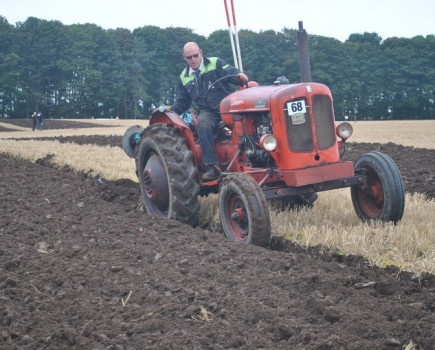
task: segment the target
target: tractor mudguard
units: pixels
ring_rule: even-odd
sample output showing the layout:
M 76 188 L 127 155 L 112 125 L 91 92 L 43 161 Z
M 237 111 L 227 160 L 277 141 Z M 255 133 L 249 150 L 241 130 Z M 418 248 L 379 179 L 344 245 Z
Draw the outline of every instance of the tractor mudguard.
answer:
M 178 114 L 172 111 L 167 110 L 163 112 L 157 111 L 153 113 L 149 121 L 149 125 L 158 123 L 165 124 L 170 124 L 179 129 L 180 129 L 182 135 L 186 141 L 186 144 L 189 150 L 192 152 L 194 165 L 197 166 L 201 163 L 201 159 L 200 155 L 197 150 L 195 143 L 194 136 L 192 131 L 189 127 Z

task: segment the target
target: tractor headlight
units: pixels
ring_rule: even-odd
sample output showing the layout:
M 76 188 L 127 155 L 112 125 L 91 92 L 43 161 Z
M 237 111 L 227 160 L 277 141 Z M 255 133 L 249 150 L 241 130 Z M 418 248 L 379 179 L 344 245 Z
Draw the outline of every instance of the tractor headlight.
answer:
M 269 152 L 270 152 L 275 150 L 277 146 L 277 142 L 276 138 L 273 135 L 269 134 L 265 134 L 267 135 L 263 135 L 260 139 L 260 147 Z
M 353 132 L 353 128 L 350 123 L 346 122 L 343 122 L 336 127 L 336 132 L 339 137 L 344 141 L 348 139 L 352 134 Z

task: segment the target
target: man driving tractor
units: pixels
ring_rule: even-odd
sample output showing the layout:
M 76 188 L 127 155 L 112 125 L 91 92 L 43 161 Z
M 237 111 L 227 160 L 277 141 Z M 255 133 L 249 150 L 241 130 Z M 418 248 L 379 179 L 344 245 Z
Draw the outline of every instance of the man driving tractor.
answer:
M 202 55 L 202 51 L 195 42 L 189 42 L 184 45 L 183 52 L 183 57 L 188 65 L 180 74 L 178 95 L 170 110 L 180 115 L 189 108 L 193 101 L 199 109 L 199 113 L 197 117 L 198 122 L 197 127 L 202 154 L 203 162 L 206 168 L 202 178 L 203 181 L 213 181 L 219 177 L 219 171 L 216 166 L 218 162 L 218 158 L 216 152 L 213 132 L 220 122 L 221 118 L 219 112 L 219 104 L 223 98 L 227 95 L 230 90 L 228 87 L 229 82 L 236 84 L 241 85 L 249 81 L 247 75 L 241 72 L 236 68 L 226 63 L 223 59 L 215 57 L 206 57 Z M 222 85 L 217 84 L 207 93 L 210 86 L 219 79 L 229 75 L 237 76 L 222 82 Z

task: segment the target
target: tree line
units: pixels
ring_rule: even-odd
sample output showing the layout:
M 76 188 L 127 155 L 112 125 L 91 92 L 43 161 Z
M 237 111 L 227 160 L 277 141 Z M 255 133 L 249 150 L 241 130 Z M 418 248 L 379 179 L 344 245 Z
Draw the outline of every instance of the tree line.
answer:
M 0 15 L 0 117 L 17 118 L 28 117 L 35 109 L 50 118 L 89 118 L 93 117 L 146 118 L 156 106 L 172 103 L 176 94 L 178 76 L 185 65 L 182 55 L 182 46 L 189 41 L 197 41 L 206 56 L 219 56 L 233 64 L 232 52 L 227 30 L 218 30 L 206 37 L 197 34 L 188 28 L 145 26 L 131 30 L 125 29 L 105 30 L 94 24 L 63 25 L 60 21 L 47 21 L 32 17 L 13 25 Z M 345 42 L 327 37 L 310 34 L 308 40 L 313 81 L 323 83 L 331 89 L 334 99 L 336 119 L 340 120 L 347 116 L 358 119 L 435 119 L 435 35 L 406 38 L 391 37 L 384 40 L 376 33 L 350 34 Z M 241 29 L 239 36 L 244 69 L 250 78 L 262 85 L 272 84 L 278 76 L 286 76 L 291 83 L 300 82 L 299 61 L 297 46 L 297 30 L 285 28 L 280 32 L 270 31 L 255 32 Z

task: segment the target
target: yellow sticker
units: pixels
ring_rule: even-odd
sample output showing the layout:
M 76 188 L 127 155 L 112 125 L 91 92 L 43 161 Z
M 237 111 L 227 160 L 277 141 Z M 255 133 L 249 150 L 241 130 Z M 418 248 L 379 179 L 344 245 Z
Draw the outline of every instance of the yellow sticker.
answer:
M 305 114 L 301 113 L 298 113 L 291 115 L 291 120 L 293 125 L 299 125 L 305 123 Z

